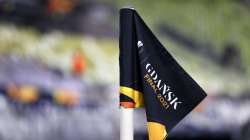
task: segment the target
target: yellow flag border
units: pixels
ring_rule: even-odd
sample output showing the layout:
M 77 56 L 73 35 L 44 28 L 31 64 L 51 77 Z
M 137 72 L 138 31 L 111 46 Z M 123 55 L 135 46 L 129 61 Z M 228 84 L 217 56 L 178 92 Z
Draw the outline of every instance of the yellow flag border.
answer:
M 144 101 L 142 92 L 139 91 L 129 87 L 121 86 L 120 87 L 120 94 L 126 95 L 127 96 L 131 98 L 135 102 L 135 106 L 133 107 L 138 108 L 145 106 L 144 105 Z
M 148 130 L 148 132 L 149 140 L 166 140 L 167 135 L 168 136 L 166 128 L 163 124 L 156 122 L 147 122 Z

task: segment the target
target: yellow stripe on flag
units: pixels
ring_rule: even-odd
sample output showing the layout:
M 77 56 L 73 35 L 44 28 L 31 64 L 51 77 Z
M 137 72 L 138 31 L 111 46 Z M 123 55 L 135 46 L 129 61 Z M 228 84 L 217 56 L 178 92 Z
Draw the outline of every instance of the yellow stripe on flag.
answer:
M 127 87 L 125 87 L 121 86 L 120 89 L 120 93 L 125 95 L 131 98 L 135 103 L 135 108 L 143 107 L 144 104 L 143 95 L 142 93 L 134 89 Z
M 147 123 L 148 127 L 149 140 L 165 140 L 167 136 L 167 132 L 165 126 L 159 123 L 155 122 L 149 122 Z

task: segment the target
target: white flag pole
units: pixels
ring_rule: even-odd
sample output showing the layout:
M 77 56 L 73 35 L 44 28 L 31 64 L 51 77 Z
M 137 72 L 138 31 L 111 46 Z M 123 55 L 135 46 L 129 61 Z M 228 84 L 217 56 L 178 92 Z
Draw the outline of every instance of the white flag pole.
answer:
M 120 140 L 133 140 L 134 131 L 133 124 L 133 109 L 129 108 L 129 109 L 121 107 L 120 110 L 120 115 L 121 113 L 120 118 Z

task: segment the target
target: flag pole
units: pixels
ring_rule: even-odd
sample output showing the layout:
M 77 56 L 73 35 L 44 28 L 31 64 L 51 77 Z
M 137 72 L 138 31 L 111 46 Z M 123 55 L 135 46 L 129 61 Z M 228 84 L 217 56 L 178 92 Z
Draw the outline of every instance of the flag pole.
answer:
M 120 115 L 121 113 L 120 118 L 120 140 L 133 140 L 134 131 L 133 124 L 133 109 L 131 108 L 125 108 L 121 107 L 120 110 Z

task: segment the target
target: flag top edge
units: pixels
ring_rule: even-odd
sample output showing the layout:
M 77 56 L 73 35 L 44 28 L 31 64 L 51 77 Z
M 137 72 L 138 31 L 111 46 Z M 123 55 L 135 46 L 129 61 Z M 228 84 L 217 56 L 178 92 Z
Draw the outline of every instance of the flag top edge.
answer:
M 135 8 L 134 7 L 126 6 L 124 7 L 123 7 L 119 10 L 131 10 L 135 11 Z

